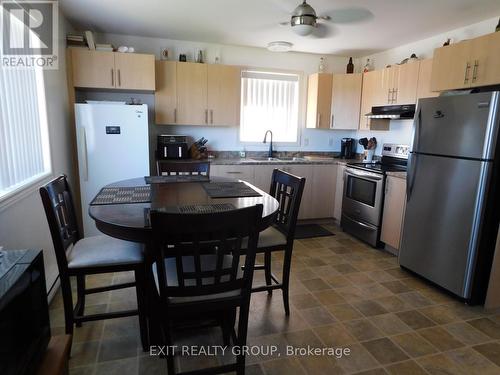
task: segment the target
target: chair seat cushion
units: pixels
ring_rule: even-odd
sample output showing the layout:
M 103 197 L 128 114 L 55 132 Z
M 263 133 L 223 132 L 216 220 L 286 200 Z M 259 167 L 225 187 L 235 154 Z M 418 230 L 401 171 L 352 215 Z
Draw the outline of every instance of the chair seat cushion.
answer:
M 90 267 L 100 267 L 130 265 L 139 264 L 143 262 L 143 253 L 141 244 L 120 240 L 104 235 L 87 237 L 80 240 L 68 251 L 67 256 L 69 269 L 74 269 Z
M 276 228 L 271 226 L 264 230 L 259 233 L 259 238 L 257 248 L 260 249 L 273 247 L 278 246 L 286 246 L 287 242 L 287 238 L 281 231 Z M 248 238 L 244 238 L 242 245 L 242 248 L 248 248 Z
M 223 298 L 232 297 L 240 295 L 240 290 L 233 290 L 224 293 L 210 294 L 197 296 L 181 297 L 169 297 L 169 303 L 183 303 L 207 301 Z M 177 269 L 175 258 L 166 258 L 164 261 L 168 287 L 173 287 L 178 286 Z M 215 270 L 216 268 L 217 255 L 200 255 L 201 270 L 204 271 Z M 183 256 L 182 259 L 184 272 L 194 272 L 195 269 L 193 256 Z M 226 254 L 223 259 L 223 268 L 230 268 L 232 260 L 232 256 Z M 157 291 L 159 291 L 159 287 L 157 269 L 156 263 L 153 263 L 153 270 Z M 197 282 L 193 279 L 185 279 L 185 286 L 195 286 Z M 213 278 L 204 278 L 201 282 L 205 285 L 209 285 L 213 283 Z M 239 266 L 238 271 L 237 278 L 242 278 L 243 272 Z M 227 275 L 220 278 L 222 282 L 229 280 L 229 276 Z

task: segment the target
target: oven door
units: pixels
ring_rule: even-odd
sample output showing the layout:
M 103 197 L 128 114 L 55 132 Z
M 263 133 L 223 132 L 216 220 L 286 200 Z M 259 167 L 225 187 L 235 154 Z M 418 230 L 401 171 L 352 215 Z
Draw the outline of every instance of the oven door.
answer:
M 383 196 L 384 175 L 365 171 L 353 168 L 346 168 L 345 173 L 344 189 L 342 209 L 342 213 L 352 219 L 366 224 L 370 224 L 377 227 L 380 225 Z

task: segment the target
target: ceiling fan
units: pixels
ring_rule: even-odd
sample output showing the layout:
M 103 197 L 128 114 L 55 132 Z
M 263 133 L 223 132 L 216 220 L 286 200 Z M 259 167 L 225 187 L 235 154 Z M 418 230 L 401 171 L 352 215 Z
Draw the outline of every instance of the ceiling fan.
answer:
M 307 36 L 312 34 L 317 37 L 324 37 L 330 35 L 333 31 L 333 23 L 352 23 L 364 21 L 373 17 L 373 15 L 368 9 L 352 7 L 341 9 L 337 9 L 330 12 L 332 16 L 326 14 L 318 16 L 313 7 L 304 0 L 291 13 L 289 21 L 280 22 L 280 25 L 285 26 L 291 26 L 292 30 L 298 35 L 303 36 Z
M 318 21 L 327 21 L 331 20 L 331 17 L 327 15 L 323 16 L 317 16 L 316 12 L 313 7 L 307 4 L 306 0 L 303 0 L 303 2 L 295 8 L 291 14 L 291 18 L 290 21 L 280 22 L 280 25 L 285 26 L 290 25 L 295 33 L 301 36 L 306 36 L 311 34 L 315 29 L 319 27 Z

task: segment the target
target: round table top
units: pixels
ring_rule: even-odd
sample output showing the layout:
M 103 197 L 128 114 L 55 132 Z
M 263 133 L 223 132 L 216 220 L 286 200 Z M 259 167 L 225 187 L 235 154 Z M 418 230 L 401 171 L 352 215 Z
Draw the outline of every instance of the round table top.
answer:
M 194 205 L 221 203 L 231 203 L 237 209 L 252 206 L 258 204 L 263 204 L 263 215 L 262 230 L 273 224 L 279 205 L 278 201 L 267 193 L 246 182 L 250 186 L 262 195 L 257 197 L 225 198 L 212 198 L 208 196 L 201 182 L 183 182 L 179 183 L 173 183 L 151 184 L 151 203 L 135 203 L 100 205 L 89 206 L 89 214 L 95 221 L 97 228 L 102 232 L 113 237 L 136 242 L 146 243 L 151 237 L 151 229 L 149 225 L 147 215 L 148 209 Z M 112 183 L 105 187 L 123 187 L 146 186 L 144 178 L 135 178 Z M 220 182 L 239 181 L 222 177 L 211 177 L 210 182 Z

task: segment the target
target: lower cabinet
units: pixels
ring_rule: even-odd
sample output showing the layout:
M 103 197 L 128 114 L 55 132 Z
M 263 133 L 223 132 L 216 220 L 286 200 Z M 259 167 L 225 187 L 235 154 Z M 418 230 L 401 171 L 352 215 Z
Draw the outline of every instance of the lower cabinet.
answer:
M 277 168 L 297 176 L 306 178 L 306 180 L 299 213 L 299 219 L 326 218 L 330 218 L 334 216 L 334 210 L 336 209 L 337 173 L 337 165 L 329 164 L 330 165 L 292 164 L 275 164 L 271 165 L 211 165 L 210 170 L 210 175 L 215 176 L 232 178 L 247 181 L 265 192 L 269 192 L 273 170 Z
M 334 185 L 335 192 L 334 199 L 334 209 L 333 216 L 339 225 L 340 224 L 342 211 L 342 204 L 344 184 L 344 173 L 346 168 L 344 164 L 337 164 L 337 170 Z
M 406 181 L 405 179 L 392 176 L 388 176 L 386 180 L 384 207 L 381 234 L 381 241 L 395 249 L 399 250 L 401 238 L 406 202 Z
M 250 165 L 210 165 L 210 175 L 213 176 L 224 177 L 243 180 L 248 182 L 254 185 L 254 166 Z

